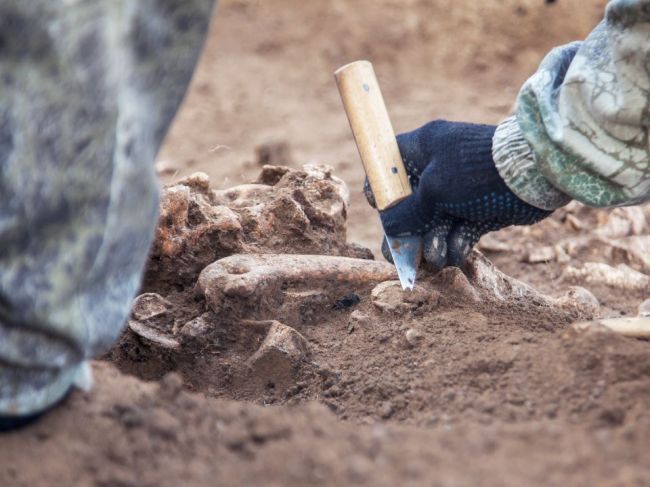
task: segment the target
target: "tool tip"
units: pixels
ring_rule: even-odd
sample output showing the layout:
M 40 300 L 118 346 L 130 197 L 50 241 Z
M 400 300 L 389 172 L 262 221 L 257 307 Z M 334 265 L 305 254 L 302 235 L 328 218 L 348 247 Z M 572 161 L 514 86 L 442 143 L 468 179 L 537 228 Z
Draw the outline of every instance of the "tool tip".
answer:
M 409 277 L 405 279 L 400 279 L 401 284 L 404 291 L 412 291 L 414 290 L 415 282 L 414 278 L 410 277 Z

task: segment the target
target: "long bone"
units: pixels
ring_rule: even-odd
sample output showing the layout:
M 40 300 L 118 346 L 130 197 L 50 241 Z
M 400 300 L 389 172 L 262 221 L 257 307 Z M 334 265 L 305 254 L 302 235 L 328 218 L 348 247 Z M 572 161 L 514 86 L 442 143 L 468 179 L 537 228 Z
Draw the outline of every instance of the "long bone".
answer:
M 342 298 L 346 292 L 396 278 L 395 268 L 389 263 L 335 256 L 276 254 L 243 254 L 226 257 L 205 268 L 200 275 L 198 285 L 211 309 L 221 316 L 238 319 L 268 319 L 271 313 L 277 313 L 289 295 L 288 291 L 320 289 L 335 298 Z

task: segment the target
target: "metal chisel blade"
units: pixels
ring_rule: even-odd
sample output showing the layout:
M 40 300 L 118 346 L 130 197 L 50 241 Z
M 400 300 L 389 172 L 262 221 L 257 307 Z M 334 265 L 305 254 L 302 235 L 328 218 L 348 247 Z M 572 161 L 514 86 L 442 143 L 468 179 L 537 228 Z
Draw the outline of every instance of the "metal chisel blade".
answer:
M 421 236 L 392 237 L 386 236 L 395 267 L 397 271 L 401 285 L 404 290 L 413 290 L 415 283 L 417 271 L 422 256 L 423 240 Z

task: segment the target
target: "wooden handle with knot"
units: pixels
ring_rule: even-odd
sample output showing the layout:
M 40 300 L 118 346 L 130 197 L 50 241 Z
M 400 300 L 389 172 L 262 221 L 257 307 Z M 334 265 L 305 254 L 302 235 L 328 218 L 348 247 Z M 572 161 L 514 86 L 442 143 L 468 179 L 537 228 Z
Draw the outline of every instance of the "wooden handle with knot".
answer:
M 381 211 L 396 204 L 412 194 L 410 185 L 394 132 L 372 64 L 367 61 L 357 61 L 341 67 L 334 73 L 337 84 L 371 189 L 375 197 L 377 209 Z

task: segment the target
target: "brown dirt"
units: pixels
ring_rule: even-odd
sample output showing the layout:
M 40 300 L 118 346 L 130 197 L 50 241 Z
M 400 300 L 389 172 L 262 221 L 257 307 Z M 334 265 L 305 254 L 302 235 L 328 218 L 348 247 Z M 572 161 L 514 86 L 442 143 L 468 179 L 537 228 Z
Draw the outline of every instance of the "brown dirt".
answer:
M 556 418 L 523 421 L 500 421 L 489 424 L 443 422 L 437 426 L 417 427 L 389 421 L 363 425 L 342 421 L 324 406 L 312 402 L 292 408 L 260 406 L 191 395 L 180 390 L 181 380 L 171 375 L 158 385 L 123 376 L 106 364 L 96 364 L 97 387 L 91 395 L 75 393 L 66 405 L 24 433 L 3 436 L 2 485 L 97 485 L 101 486 L 210 485 L 236 486 L 243 485 L 503 485 L 647 485 L 648 452 L 647 447 L 647 417 L 633 426 L 611 427 L 628 418 L 620 410 L 608 412 L 603 418 L 604 427 L 586 427 L 579 422 Z
M 327 254 L 369 258 L 361 244 L 376 250 L 381 230 L 358 190 L 363 177 L 330 74 L 337 66 L 360 56 L 374 60 L 397 130 L 405 130 L 436 116 L 494 123 L 510 109 L 517 88 L 551 46 L 583 36 L 598 19 L 604 1 L 564 2 L 549 8 L 540 0 L 502 2 L 362 0 L 325 2 L 226 0 L 220 5 L 201 68 L 160 159 L 176 173 L 165 176 L 169 183 L 199 169 L 210 174 L 212 190 L 204 177 L 195 177 L 166 189 L 160 226 L 143 290 L 151 294 L 137 306 L 132 319 L 166 340 L 156 342 L 127 330 L 118 345 L 95 368 L 97 385 L 91 393 L 75 392 L 64 406 L 23 432 L 2 437 L 0 485 L 89 485 L 112 486 L 183 485 L 647 485 L 650 481 L 650 344 L 599 330 L 576 333 L 569 324 L 594 312 L 589 306 L 575 306 L 571 299 L 558 300 L 574 283 L 589 288 L 601 303 L 600 316 L 632 315 L 650 289 L 631 290 L 568 280 L 564 270 L 590 262 L 623 263 L 648 274 L 641 258 L 619 248 L 631 238 L 650 235 L 649 212 L 613 214 L 572 206 L 533 228 L 500 231 L 482 244 L 482 251 L 505 272 L 535 286 L 543 295 L 503 276 L 477 254 L 465 269 L 420 275 L 418 297 L 405 300 L 392 290 L 383 296 L 395 309 L 378 309 L 370 295 L 374 283 L 332 285 L 326 281 L 291 282 L 274 293 L 274 306 L 254 308 L 257 321 L 240 322 L 231 313 L 215 313 L 216 306 L 195 283 L 203 269 L 213 261 L 237 253 Z M 255 180 L 261 169 L 254 159 L 254 148 L 270 140 L 290 141 L 258 152 L 267 163 L 292 165 L 293 170 L 266 168 L 257 185 L 224 192 L 220 189 Z M 331 163 L 334 173 L 302 171 L 294 161 Z M 344 204 L 346 196 L 333 174 L 351 187 L 350 205 Z M 542 263 L 529 263 L 532 252 L 544 249 Z

